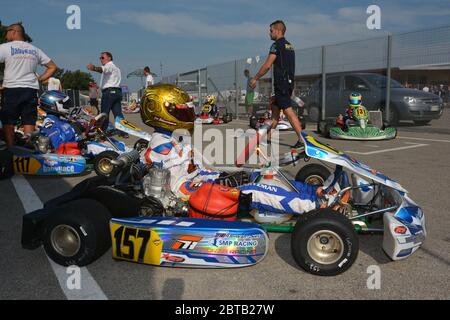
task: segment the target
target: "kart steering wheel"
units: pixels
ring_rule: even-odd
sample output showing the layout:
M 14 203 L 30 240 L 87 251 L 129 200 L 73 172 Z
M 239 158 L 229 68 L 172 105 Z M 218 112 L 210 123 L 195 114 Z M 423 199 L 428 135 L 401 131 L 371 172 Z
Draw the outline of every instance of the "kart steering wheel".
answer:
M 243 151 L 237 158 L 235 162 L 235 166 L 239 167 L 243 166 L 247 160 L 248 160 L 250 155 L 254 152 L 260 141 L 266 136 L 272 125 L 272 120 L 269 120 L 256 131 L 256 135 L 252 137 L 246 145 Z

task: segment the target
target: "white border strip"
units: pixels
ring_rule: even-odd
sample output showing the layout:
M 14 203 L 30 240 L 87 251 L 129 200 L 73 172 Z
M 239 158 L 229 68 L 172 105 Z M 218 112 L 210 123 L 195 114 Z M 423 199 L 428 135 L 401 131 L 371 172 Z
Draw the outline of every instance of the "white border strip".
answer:
M 65 267 L 59 265 L 54 262 L 47 256 L 51 266 L 63 292 L 68 300 L 108 300 L 108 299 L 98 284 L 89 272 L 86 267 L 80 267 L 81 285 L 81 289 L 74 289 L 70 290 L 67 286 L 68 275 Z M 26 179 L 20 175 L 14 175 L 11 179 L 17 194 L 23 205 L 26 214 L 37 209 L 41 209 L 43 205 L 36 193 Z M 40 249 L 45 255 L 45 253 L 42 247 Z

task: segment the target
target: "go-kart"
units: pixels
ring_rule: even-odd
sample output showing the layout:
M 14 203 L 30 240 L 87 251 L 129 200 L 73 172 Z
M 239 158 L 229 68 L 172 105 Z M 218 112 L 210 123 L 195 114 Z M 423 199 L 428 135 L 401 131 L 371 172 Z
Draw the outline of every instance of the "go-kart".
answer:
M 202 110 L 201 111 L 198 115 L 195 121 L 196 124 L 220 124 L 227 123 L 232 121 L 232 114 L 228 113 L 224 114 L 226 115 L 221 115 L 217 109 L 217 106 L 215 105 L 212 106 L 208 104 L 206 104 L 202 106 Z
M 140 104 L 135 101 L 132 101 L 129 105 L 123 106 L 122 105 L 122 109 L 123 113 L 129 114 L 134 113 L 139 113 L 140 111 Z
M 33 250 L 42 244 L 49 257 L 57 263 L 63 265 L 87 265 L 97 259 L 112 246 L 112 257 L 117 259 L 153 265 L 180 267 L 224 268 L 248 266 L 258 263 L 266 256 L 268 247 L 268 231 L 279 232 L 292 232 L 291 249 L 294 258 L 298 265 L 308 272 L 318 275 L 337 275 L 347 270 L 356 260 L 359 248 L 358 233 L 383 233 L 383 249 L 392 260 L 399 260 L 408 257 L 420 247 L 426 235 L 424 215 L 420 207 L 409 198 L 406 190 L 396 182 L 347 155 L 319 142 L 302 132 L 302 138 L 305 145 L 304 153 L 299 154 L 292 151 L 280 159 L 280 165 L 291 165 L 312 158 L 335 165 L 334 177 L 339 179 L 341 188 L 329 205 L 300 215 L 248 211 L 248 197 L 241 197 L 236 201 L 238 189 L 212 184 L 206 185 L 217 189 L 219 197 L 203 199 L 203 203 L 214 202 L 218 211 L 207 212 L 209 207 L 195 207 L 191 200 L 179 199 L 166 187 L 168 177 L 164 170 L 156 167 L 149 169 L 139 163 L 139 154 L 136 150 L 120 155 L 113 163 L 117 169 L 115 178 L 95 177 L 87 179 L 74 187 L 72 191 L 45 203 L 44 208 L 23 216 L 22 247 Z M 261 167 L 247 169 L 252 181 L 268 187 L 296 191 L 296 187 L 279 168 L 269 167 L 267 162 Z M 300 169 L 295 179 L 320 184 L 331 174 L 326 167 L 316 164 L 308 164 Z M 218 220 L 216 213 L 233 207 L 240 208 L 238 215 L 239 221 Z M 246 158 L 255 149 L 262 152 L 255 141 L 248 144 L 240 158 Z M 210 219 L 188 218 L 190 209 L 200 213 Z M 272 170 L 269 176 L 266 169 Z
M 12 154 L 14 173 L 36 175 L 70 175 L 79 174 L 85 171 L 86 167 L 86 158 L 81 153 L 78 142 L 72 143 L 65 143 L 57 150 L 51 150 L 49 138 L 44 136 L 38 131 L 33 132 L 29 137 L 24 135 L 20 131 L 16 131 L 16 137 L 18 145 L 14 146 L 9 149 Z M 90 124 L 86 126 L 84 134 L 89 135 L 90 131 L 94 128 L 97 121 L 104 117 L 104 115 L 100 115 L 91 119 Z M 79 131 L 84 128 L 81 124 L 77 127 Z M 85 138 L 80 142 L 85 143 L 89 138 Z M 41 112 L 41 116 L 45 118 L 47 115 Z M 42 119 L 41 125 L 45 119 Z
M 254 115 L 250 117 L 249 124 L 250 127 L 256 130 L 268 123 L 271 119 L 271 111 L 265 111 L 263 115 L 258 117 Z M 288 120 L 286 118 L 282 112 L 280 116 L 276 129 L 282 131 L 292 130 L 292 126 Z M 303 121 L 302 124 L 303 126 Z
M 330 138 L 334 139 L 357 140 L 384 140 L 393 139 L 396 137 L 397 131 L 394 127 L 382 126 L 382 128 L 373 124 L 369 123 L 369 114 L 367 110 L 363 105 L 352 108 L 351 115 L 351 120 L 350 118 L 347 125 L 340 116 L 336 121 L 336 125 L 328 130 Z M 379 111 L 380 116 L 381 118 L 381 111 Z
M 268 110 L 263 111 L 261 110 L 256 111 L 249 119 L 249 126 L 254 129 L 257 130 L 268 123 L 271 119 L 272 113 L 272 106 L 274 102 L 274 95 L 270 100 Z M 303 115 L 304 109 L 304 104 L 299 97 L 294 96 L 291 100 L 291 104 L 297 111 L 299 121 L 301 122 L 302 130 L 306 127 Z M 293 130 L 292 126 L 287 118 L 281 110 L 280 115 L 277 125 L 276 129 L 282 131 Z
M 15 173 L 38 175 L 69 175 L 82 173 L 90 164 L 98 175 L 109 175 L 113 168 L 110 164 L 111 160 L 115 158 L 121 153 L 132 150 L 122 142 L 112 137 L 116 132 L 112 126 L 105 132 L 101 128 L 106 115 L 102 114 L 93 117 L 88 114 L 87 118 L 79 115 L 83 112 L 82 108 L 76 108 L 66 117 L 57 117 L 53 115 L 42 114 L 43 120 L 39 123 L 40 131 L 33 132 L 29 138 L 16 131 L 16 136 L 20 145 L 12 148 Z M 74 133 L 69 141 L 65 140 L 66 136 L 56 127 L 53 132 L 48 133 L 47 129 L 52 130 L 52 125 L 62 124 L 69 127 Z M 48 136 L 61 136 L 56 147 Z

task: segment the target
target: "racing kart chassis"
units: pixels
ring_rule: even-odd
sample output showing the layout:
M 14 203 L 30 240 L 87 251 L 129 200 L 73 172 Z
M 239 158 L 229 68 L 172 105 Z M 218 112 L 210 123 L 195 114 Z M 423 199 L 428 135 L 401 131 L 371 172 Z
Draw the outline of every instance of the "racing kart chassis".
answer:
M 23 217 L 22 244 L 24 248 L 33 249 L 43 244 L 48 255 L 55 261 L 63 265 L 87 265 L 99 257 L 112 245 L 112 254 L 115 259 L 158 265 L 210 268 L 248 266 L 261 261 L 267 253 L 267 232 L 292 232 L 291 250 L 296 263 L 308 272 L 318 275 L 337 275 L 351 267 L 357 257 L 359 246 L 357 233 L 383 233 L 383 250 L 393 260 L 405 259 L 419 248 L 426 236 L 425 219 L 422 210 L 407 196 L 407 191 L 394 181 L 343 153 L 319 142 L 303 133 L 302 138 L 305 144 L 304 160 L 314 158 L 336 165 L 335 177 L 347 182 L 336 195 L 333 202 L 322 208 L 300 215 L 281 223 L 264 223 L 264 218 L 270 217 L 272 213 L 256 213 L 243 206 L 238 214 L 240 222 L 219 220 L 186 218 L 186 211 L 190 204 L 182 199 L 171 198 L 164 203 L 147 196 L 140 182 L 146 174 L 145 168 L 135 162 L 139 156 L 124 154 L 112 162 L 120 169 L 115 178 L 95 177 L 83 181 L 70 192 L 45 203 L 44 207 Z M 319 184 L 327 178 L 316 164 L 309 164 L 301 168 L 296 178 L 311 183 L 319 177 Z M 296 191 L 295 187 L 281 171 L 276 168 L 279 186 Z M 292 164 L 302 157 L 291 153 Z M 259 183 L 266 183 L 264 175 L 259 173 Z M 377 218 L 383 219 L 380 227 L 374 226 L 381 221 Z M 350 178 L 343 168 L 351 172 Z

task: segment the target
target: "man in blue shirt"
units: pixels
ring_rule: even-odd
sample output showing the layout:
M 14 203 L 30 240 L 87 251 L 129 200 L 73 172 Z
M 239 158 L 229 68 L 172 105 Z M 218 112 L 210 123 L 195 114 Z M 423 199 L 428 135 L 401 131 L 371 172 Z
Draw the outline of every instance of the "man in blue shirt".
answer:
M 285 39 L 284 35 L 286 31 L 286 27 L 283 21 L 277 20 L 270 25 L 270 38 L 275 41 L 271 46 L 268 57 L 256 75 L 250 80 L 250 85 L 254 88 L 258 80 L 268 72 L 273 64 L 274 68 L 274 88 L 275 100 L 272 106 L 272 129 L 276 128 L 280 114 L 281 109 L 287 117 L 298 137 L 298 141 L 292 148 L 298 148 L 303 145 L 300 138 L 301 127 L 301 123 L 291 105 L 291 97 L 294 87 L 295 65 L 295 54 L 294 47 Z M 270 141 L 271 131 L 268 131 L 268 141 Z

